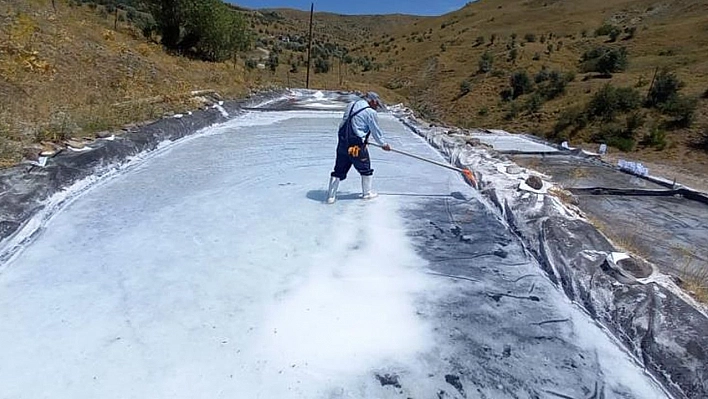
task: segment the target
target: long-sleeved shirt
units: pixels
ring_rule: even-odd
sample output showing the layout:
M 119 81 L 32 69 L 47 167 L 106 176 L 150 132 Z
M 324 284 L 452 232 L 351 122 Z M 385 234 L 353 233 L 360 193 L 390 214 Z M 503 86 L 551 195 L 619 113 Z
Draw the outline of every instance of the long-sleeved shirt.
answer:
M 360 138 L 364 139 L 367 134 L 371 132 L 371 135 L 378 144 L 383 146 L 387 144 L 383 134 L 378 124 L 377 113 L 375 109 L 369 108 L 352 117 L 352 126 L 354 131 Z M 339 127 L 344 125 L 351 112 L 352 114 L 365 107 L 370 107 L 366 100 L 359 100 L 349 104 L 346 109 Z

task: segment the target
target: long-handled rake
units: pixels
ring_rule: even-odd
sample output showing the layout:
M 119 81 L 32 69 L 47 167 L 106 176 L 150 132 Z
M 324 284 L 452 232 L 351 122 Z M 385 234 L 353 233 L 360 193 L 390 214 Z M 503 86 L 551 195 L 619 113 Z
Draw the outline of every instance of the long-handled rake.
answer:
M 397 149 L 391 148 L 391 152 L 393 152 L 429 163 L 452 170 L 456 171 L 462 174 L 465 179 L 468 183 L 475 188 L 477 188 L 477 183 L 476 179 L 471 171 L 467 169 L 464 169 L 440 162 L 426 158 L 410 153 Z M 369 142 L 368 144 L 381 148 L 383 147 L 377 144 Z

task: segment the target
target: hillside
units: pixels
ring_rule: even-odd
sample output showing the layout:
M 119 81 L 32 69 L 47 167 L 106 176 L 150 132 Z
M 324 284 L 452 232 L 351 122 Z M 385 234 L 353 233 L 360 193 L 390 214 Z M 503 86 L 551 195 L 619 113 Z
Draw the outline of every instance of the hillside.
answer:
M 708 165 L 705 152 L 695 147 L 706 148 L 705 133 L 708 122 L 708 33 L 708 2 L 693 0 L 668 2 L 615 0 L 585 2 L 483 0 L 468 5 L 459 11 L 438 18 L 419 21 L 394 33 L 385 47 L 372 42 L 358 53 L 376 57 L 381 66 L 377 70 L 365 73 L 357 79 L 386 87 L 403 97 L 427 117 L 466 127 L 502 128 L 518 132 L 530 132 L 559 141 L 568 140 L 575 145 L 602 140 L 608 130 L 623 128 L 626 119 L 635 115 L 643 123 L 633 131 L 635 156 L 652 161 L 667 162 L 688 167 L 697 173 L 704 173 Z M 657 108 L 636 107 L 630 112 L 614 116 L 611 121 L 585 121 L 562 131 L 556 126 L 561 116 L 568 117 L 568 110 L 576 110 L 572 120 L 587 112 L 587 103 L 605 85 L 633 88 L 643 100 L 658 69 L 666 68 L 684 83 L 679 94 L 696 105 L 689 127 L 682 126 Z M 580 60 L 584 53 L 601 46 L 613 49 L 627 48 L 627 69 L 607 76 L 581 70 Z M 543 84 L 533 84 L 543 69 L 546 79 L 553 70 L 572 78 L 561 93 L 550 99 L 535 95 Z M 504 101 L 501 92 L 510 86 L 510 75 L 525 70 L 534 87 L 512 101 Z M 595 33 L 603 26 L 618 28 L 616 39 Z M 485 52 L 491 60 L 488 70 L 480 72 L 480 61 Z
M 21 0 L 0 1 L 0 35 L 4 38 L 0 45 L 0 114 L 0 165 L 12 165 L 24 157 L 35 158 L 40 151 L 55 151 L 70 139 L 80 142 L 83 137 L 92 137 L 99 132 L 162 116 L 166 113 L 199 107 L 204 99 L 190 93 L 199 90 L 216 91 L 220 97 L 237 97 L 249 92 L 242 63 L 209 63 L 167 54 L 155 39 L 146 39 L 125 11 L 111 12 L 103 5 L 83 4 L 59 0 L 55 11 L 50 0 L 21 1 Z
M 674 166 L 672 174 L 691 173 L 703 179 L 708 162 L 708 29 L 705 24 L 708 4 L 697 0 L 666 2 L 646 0 L 618 0 L 575 2 L 555 0 L 538 1 L 482 0 L 439 18 L 404 15 L 353 16 L 316 12 L 310 84 L 312 88 L 333 89 L 379 90 L 388 102 L 404 102 L 429 119 L 464 127 L 501 128 L 514 132 L 530 132 L 554 140 L 595 149 L 600 141 L 631 152 L 612 155 Z M 55 12 L 50 0 L 27 2 L 12 0 L 0 4 L 0 34 L 9 39 L 0 45 L 0 95 L 11 100 L 0 103 L 0 163 L 8 165 L 55 142 L 60 142 L 200 105 L 189 93 L 196 90 L 213 90 L 226 97 L 240 96 L 250 89 L 271 86 L 305 87 L 309 12 L 285 9 L 251 10 L 233 7 L 246 17 L 252 36 L 252 49 L 225 63 L 203 62 L 165 52 L 157 37 L 145 38 L 128 13 L 77 1 L 59 0 Z M 590 72 L 580 59 L 593 51 L 625 58 L 625 64 L 610 73 Z M 671 86 L 679 90 L 662 103 L 644 104 L 657 73 L 666 67 L 667 74 L 659 76 L 660 87 Z M 590 101 L 601 94 L 600 103 L 589 109 Z

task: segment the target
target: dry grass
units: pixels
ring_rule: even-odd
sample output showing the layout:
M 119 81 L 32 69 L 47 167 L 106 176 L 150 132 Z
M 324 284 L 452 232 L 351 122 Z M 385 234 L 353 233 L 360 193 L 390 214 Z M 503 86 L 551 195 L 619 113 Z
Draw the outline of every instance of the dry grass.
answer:
M 0 98 L 13 100 L 0 102 L 0 164 L 9 165 L 18 161 L 18 153 L 35 152 L 41 148 L 41 142 L 61 142 L 72 137 L 92 137 L 98 132 L 116 128 L 129 123 L 157 118 L 167 113 L 193 108 L 197 105 L 182 94 L 193 90 L 214 89 L 224 96 L 241 96 L 248 91 L 243 66 L 226 63 L 206 63 L 169 55 L 157 44 L 144 39 L 135 27 L 122 22 L 114 32 L 112 20 L 102 18 L 98 12 L 87 7 L 71 7 L 64 1 L 58 1 L 58 12 L 54 13 L 50 0 L 35 0 L 29 3 L 16 0 L 0 3 L 0 36 L 7 38 L 0 46 Z M 117 107 L 113 104 L 159 95 L 164 101 Z
M 703 263 L 697 264 L 696 260 L 698 257 L 690 249 L 682 247 L 675 247 L 674 250 L 681 265 L 679 269 L 679 275 L 682 288 L 688 292 L 696 299 L 702 303 L 708 304 L 708 264 Z
M 687 84 L 682 93 L 696 98 L 708 88 L 708 58 L 705 51 L 708 46 L 708 32 L 705 28 L 705 17 L 708 13 L 708 3 L 697 0 L 683 0 L 662 4 L 653 1 L 619 0 L 573 2 L 541 1 L 481 0 L 445 16 L 421 20 L 396 30 L 389 49 L 369 43 L 353 54 L 374 56 L 381 67 L 377 70 L 363 73 L 356 71 L 358 80 L 375 85 L 389 87 L 419 109 L 446 122 L 465 127 L 499 128 L 542 135 L 550 133 L 561 111 L 573 105 L 584 105 L 593 93 L 607 82 L 617 86 L 631 86 L 645 94 L 656 68 L 669 67 Z M 594 31 L 607 20 L 624 27 L 636 27 L 636 35 L 629 40 L 624 32 L 618 41 L 609 45 L 628 47 L 630 61 L 628 71 L 614 75 L 611 79 L 583 79 L 583 74 L 578 73 L 575 80 L 568 85 L 565 95 L 544 104 L 539 112 L 531 114 L 523 110 L 515 120 L 505 120 L 511 104 L 502 102 L 499 93 L 508 83 L 509 73 L 519 70 L 527 71 L 532 77 L 544 66 L 552 70 L 578 71 L 578 60 L 584 51 L 599 45 L 607 45 L 607 37 L 594 37 Z M 708 161 L 708 153 L 693 150 L 689 145 L 703 126 L 708 125 L 708 101 L 700 100 L 693 128 L 668 132 L 671 147 L 660 152 L 650 148 L 639 148 L 633 157 L 639 160 L 652 160 L 679 165 L 689 160 L 695 174 L 704 175 Z M 486 51 L 494 56 L 494 71 L 486 74 L 477 72 L 479 59 Z M 572 144 L 577 145 L 586 140 L 595 132 L 587 128 L 572 138 Z M 509 45 L 515 33 L 518 58 L 511 62 Z M 460 97 L 460 83 L 468 80 L 472 88 L 469 94 Z M 525 34 L 536 34 L 536 42 L 525 42 Z M 638 134 L 640 138 L 651 128 L 648 122 Z M 485 39 L 482 45 L 475 44 L 478 37 Z M 493 34 L 497 37 L 494 43 L 489 42 Z
M 579 203 L 578 199 L 569 191 L 563 189 L 559 187 L 554 186 L 549 189 L 549 193 L 554 196 L 558 198 L 561 202 L 569 206 L 576 207 Z

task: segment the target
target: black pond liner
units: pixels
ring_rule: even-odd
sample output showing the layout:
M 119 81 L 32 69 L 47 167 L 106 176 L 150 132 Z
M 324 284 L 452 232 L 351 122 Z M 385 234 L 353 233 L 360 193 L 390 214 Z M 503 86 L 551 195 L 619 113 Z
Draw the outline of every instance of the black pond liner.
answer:
M 708 316 L 673 291 L 653 281 L 645 284 L 618 274 L 616 270 L 607 266 L 606 255 L 617 250 L 592 224 L 560 212 L 552 199 L 545 195 L 541 208 L 537 205 L 536 195 L 512 196 L 508 194 L 516 190 L 514 182 L 499 188 L 485 178 L 485 174 L 494 175 L 499 173 L 490 160 L 504 161 L 509 159 L 510 154 L 468 146 L 463 137 L 449 137 L 444 129 L 437 128 L 417 118 L 408 110 L 396 115 L 408 128 L 425 139 L 454 165 L 460 167 L 471 167 L 480 183 L 480 191 L 489 201 L 538 262 L 552 282 L 562 288 L 567 297 L 581 306 L 597 321 L 606 327 L 674 397 L 697 399 L 708 397 Z M 655 194 L 672 199 L 676 193 L 682 198 L 698 201 L 693 203 L 702 207 L 706 203 L 704 194 L 683 188 L 666 190 L 660 189 L 671 185 L 659 180 L 620 173 L 596 160 L 565 151 L 537 154 L 546 160 L 602 167 L 617 174 L 618 184 L 629 180 L 630 186 L 623 191 L 636 196 L 618 196 L 627 199 L 658 198 Z M 610 188 L 589 187 L 584 198 L 595 197 L 593 193 L 612 192 Z M 654 191 L 640 190 L 636 186 L 653 186 Z M 517 157 L 529 157 L 528 152 L 511 158 L 518 162 Z M 500 194 L 504 189 L 508 195 Z
M 91 151 L 63 151 L 48 160 L 44 167 L 28 164 L 22 164 L 6 169 L 0 170 L 0 244 L 6 246 L 12 237 L 16 234 L 36 215 L 45 208 L 48 199 L 83 179 L 93 176 L 99 177 L 108 173 L 112 169 L 128 161 L 130 157 L 156 150 L 165 141 L 176 141 L 212 125 L 225 122 L 243 113 L 245 109 L 282 97 L 285 92 L 280 90 L 259 93 L 242 100 L 225 101 L 222 106 L 229 116 L 224 116 L 221 110 L 211 106 L 180 118 L 168 117 L 116 136 L 113 140 L 98 139 L 90 145 Z M 9 245 L 9 248 L 0 248 L 0 262 L 5 262 L 16 252 L 17 246 Z M 51 212 L 43 217 L 51 217 Z

